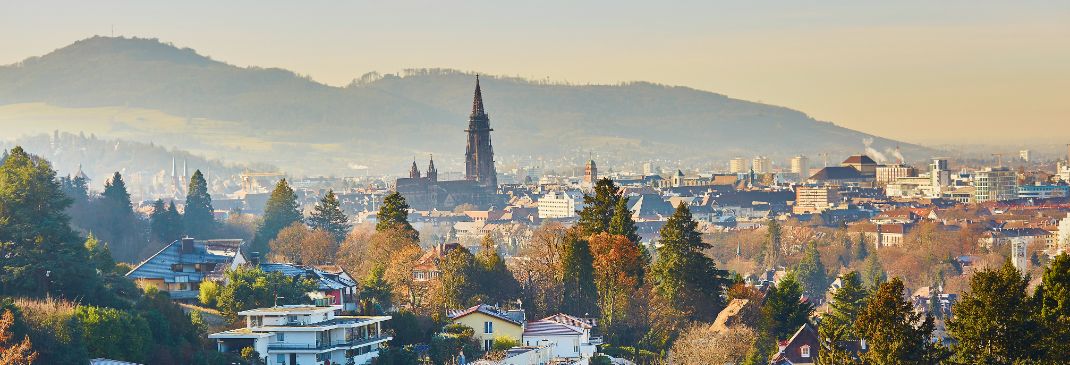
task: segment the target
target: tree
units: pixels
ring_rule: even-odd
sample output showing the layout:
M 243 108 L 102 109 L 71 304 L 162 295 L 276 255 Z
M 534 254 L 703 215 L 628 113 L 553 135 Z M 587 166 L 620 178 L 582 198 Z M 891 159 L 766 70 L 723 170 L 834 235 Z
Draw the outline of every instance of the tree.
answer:
M 475 298 L 478 288 L 475 275 L 476 271 L 474 256 L 464 247 L 459 247 L 450 251 L 440 263 L 442 290 L 442 298 L 441 302 L 445 304 L 447 308 L 460 308 L 466 306 L 472 301 L 477 301 L 481 298 Z
M 181 238 L 183 229 L 181 216 L 178 212 L 173 203 L 167 204 L 160 198 L 153 203 L 153 210 L 150 216 L 150 227 L 153 237 L 162 243 L 168 243 L 173 242 Z
M 198 300 L 204 305 L 208 307 L 216 307 L 218 302 L 218 298 L 222 290 L 222 286 L 218 283 L 214 281 L 205 281 L 200 284 L 199 289 Z
M 1070 363 L 1070 350 L 1065 345 L 1070 342 L 1070 255 L 1063 253 L 1053 258 L 1043 273 L 1041 283 L 1034 292 L 1034 302 L 1038 304 L 1039 319 L 1043 327 L 1043 335 L 1042 346 L 1046 354 L 1046 359 L 1054 363 Z
M 12 341 L 13 335 L 11 331 L 14 321 L 14 317 L 11 310 L 5 310 L 0 317 L 0 364 L 21 365 L 28 365 L 33 363 L 37 357 L 37 353 L 33 350 L 33 346 L 28 335 L 24 337 L 22 341 L 17 343 Z
M 419 241 L 419 234 L 411 225 L 408 221 L 408 210 L 410 208 L 405 199 L 400 193 L 395 191 L 384 198 L 383 204 L 378 211 L 377 216 L 376 231 L 380 232 L 395 227 L 399 227 L 408 233 L 415 241 Z
M 598 314 L 597 299 L 597 290 L 594 280 L 593 258 L 588 241 L 580 237 L 581 233 L 575 229 L 566 233 L 563 252 L 561 256 L 562 266 L 561 273 L 564 299 L 561 310 L 568 314 L 584 317 Z
M 831 300 L 829 304 L 829 312 L 821 317 L 821 327 L 836 327 L 847 329 L 846 338 L 855 338 L 855 334 L 853 330 L 853 326 L 857 319 L 859 313 L 864 309 L 868 293 L 863 284 L 860 276 L 856 271 L 852 271 L 840 276 L 841 287 L 833 292 Z
M 315 289 L 317 284 L 312 280 L 301 277 L 289 277 L 279 272 L 264 272 L 259 267 L 247 268 L 240 267 L 234 270 L 229 270 L 224 273 L 226 280 L 217 300 L 217 307 L 228 321 L 233 323 L 237 318 L 237 313 L 248 309 L 288 304 L 303 304 L 311 302 L 307 293 Z
M 723 300 L 719 295 L 728 281 L 726 272 L 716 268 L 715 262 L 701 251 L 712 247 L 703 241 L 697 230 L 697 224 L 692 218 L 690 211 L 686 205 L 681 203 L 660 231 L 660 244 L 657 260 L 651 268 L 651 280 L 653 280 L 655 292 L 680 311 L 689 313 L 699 320 L 711 321 L 724 306 Z
M 868 249 L 869 245 L 864 232 L 859 232 L 858 237 L 857 244 L 854 245 L 854 259 L 857 261 L 865 260 L 869 255 Z
M 135 227 L 135 218 L 129 194 L 120 172 L 115 172 L 111 178 L 105 183 L 104 190 L 97 201 L 96 208 L 97 227 L 102 229 L 105 240 L 113 243 L 130 241 L 131 230 Z
M 970 279 L 970 288 L 961 298 L 954 308 L 954 316 L 946 322 L 950 334 L 957 342 L 955 353 L 957 360 L 965 363 L 1010 364 L 1022 361 L 1039 360 L 1040 326 L 1038 322 L 1034 303 L 1026 293 L 1029 279 L 1025 277 L 1007 260 L 1000 269 L 986 269 L 975 273 Z
M 785 276 L 775 285 L 768 290 L 763 308 L 763 318 L 771 322 L 766 326 L 771 334 L 775 336 L 775 340 L 782 340 L 786 339 L 808 321 L 814 310 L 814 306 L 810 303 L 802 300 L 803 290 L 794 272 L 792 272 Z
M 258 250 L 261 256 L 266 257 L 270 251 L 269 242 L 275 239 L 279 232 L 292 224 L 301 222 L 303 217 L 297 199 L 296 195 L 284 177 L 276 185 L 266 203 L 263 220 L 256 234 L 253 244 L 254 250 Z
M 596 182 L 594 189 L 595 195 L 593 196 L 584 194 L 584 202 L 585 206 L 579 213 L 579 219 L 576 225 L 585 236 L 608 231 L 611 225 L 611 221 L 614 216 L 614 210 L 621 198 L 618 194 L 616 185 L 610 178 L 602 178 Z M 627 229 L 622 226 L 621 229 Z
M 740 363 L 757 338 L 755 331 L 749 327 L 738 325 L 723 329 L 711 324 L 695 323 L 686 329 L 674 343 L 667 363 L 683 365 L 730 364 Z
M 874 288 L 883 283 L 887 280 L 887 274 L 884 270 L 880 260 L 877 254 L 867 255 L 867 256 L 861 269 L 863 278 L 867 286 Z
M 638 274 L 642 269 L 642 256 L 637 246 L 625 236 L 601 233 L 590 237 L 590 249 L 593 255 L 593 262 L 595 285 L 598 291 L 598 303 L 601 310 L 601 319 L 600 324 L 604 333 L 612 337 L 620 330 L 621 321 L 625 320 L 635 292 L 640 286 Z
M 817 248 L 815 243 L 811 243 L 807 248 L 802 259 L 796 267 L 795 271 L 803 286 L 804 290 L 804 295 L 811 298 L 823 298 L 828 285 L 827 270 L 821 260 L 820 253 Z
M 501 303 L 516 299 L 519 293 L 519 284 L 505 265 L 504 261 L 498 253 L 496 243 L 488 233 L 483 238 L 480 251 L 474 256 L 478 271 L 476 279 L 480 282 L 480 292 L 485 295 L 490 302 Z
M 276 238 L 269 243 L 270 250 L 275 261 L 294 263 L 302 265 L 323 265 L 333 263 L 335 250 L 333 246 L 333 240 L 327 231 L 317 230 L 311 230 L 299 222 L 294 223 L 280 231 Z
M 772 218 L 767 220 L 767 231 L 766 235 L 765 248 L 763 252 L 764 258 L 764 264 L 767 269 L 774 269 L 780 265 L 781 240 L 782 236 L 781 227 L 778 221 Z
M 521 248 L 520 256 L 527 258 L 518 262 L 514 271 L 522 289 L 522 299 L 530 317 L 540 318 L 550 315 L 559 310 L 562 298 L 563 284 L 561 280 L 562 264 L 561 259 L 564 252 L 565 239 L 567 230 L 560 222 L 547 222 L 535 230 L 529 243 Z
M 897 364 L 937 364 L 942 356 L 939 344 L 932 343 L 931 338 L 934 325 L 932 317 L 927 316 L 923 319 L 921 314 L 914 312 L 912 304 L 903 298 L 904 289 L 903 282 L 897 277 L 888 282 L 880 284 L 873 296 L 868 300 L 866 306 L 859 315 L 854 325 L 860 338 L 866 339 L 869 350 L 860 355 L 862 362 L 866 364 L 886 365 Z
M 191 237 L 209 237 L 215 231 L 214 211 L 206 180 L 204 178 L 200 170 L 196 170 L 190 179 L 185 202 L 185 210 L 183 216 L 183 225 L 185 229 L 185 234 Z
M 625 236 L 630 241 L 638 245 L 642 237 L 638 236 L 636 224 L 632 217 L 632 211 L 627 207 L 628 199 L 622 196 L 617 198 L 617 201 L 613 211 L 613 215 L 609 223 L 608 230 L 608 234 Z
M 339 202 L 333 190 L 329 190 L 314 208 L 308 220 L 309 226 L 313 229 L 323 230 L 331 234 L 335 242 L 342 242 L 345 238 L 352 226 L 349 222 L 348 218 L 342 210 Z
M 0 295 L 41 297 L 48 293 L 65 297 L 79 297 L 91 302 L 113 300 L 112 295 L 101 290 L 99 279 L 89 262 L 84 243 L 69 226 L 69 219 L 64 212 L 71 202 L 61 190 L 50 164 L 45 160 L 27 153 L 20 147 L 15 147 L 0 166 L 0 258 Z
M 85 337 L 90 357 L 105 357 L 138 362 L 145 361 L 152 343 L 152 333 L 148 323 L 144 318 L 134 313 L 108 308 L 89 306 L 80 306 L 75 309 L 75 315 L 82 326 L 82 331 Z
M 392 307 L 391 300 L 391 288 L 384 278 L 384 267 L 378 267 L 360 279 L 360 293 L 362 314 L 369 315 L 380 315 L 385 314 L 387 309 Z

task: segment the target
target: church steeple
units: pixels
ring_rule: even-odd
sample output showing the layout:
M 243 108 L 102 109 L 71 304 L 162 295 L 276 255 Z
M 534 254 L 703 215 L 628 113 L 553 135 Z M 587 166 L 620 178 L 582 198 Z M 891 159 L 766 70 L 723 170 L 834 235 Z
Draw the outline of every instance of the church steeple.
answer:
M 466 180 L 478 182 L 481 186 L 490 191 L 497 192 L 497 182 L 490 132 L 494 130 L 490 128 L 489 119 L 484 109 L 478 75 L 477 74 L 473 103 L 473 107 L 467 131 L 466 172 Z
M 416 179 L 421 177 L 416 163 L 416 159 L 414 157 L 413 163 L 412 163 L 409 175 L 410 178 Z
M 474 118 L 477 117 L 485 117 L 486 115 L 483 104 L 483 101 L 481 93 L 481 89 L 479 81 L 479 75 L 476 75 L 476 83 L 473 102 L 472 111 L 470 117 Z
M 427 169 L 427 173 L 426 175 L 429 180 L 433 182 L 437 181 L 437 170 L 434 165 L 433 156 L 434 155 L 430 155 L 430 159 L 428 168 Z

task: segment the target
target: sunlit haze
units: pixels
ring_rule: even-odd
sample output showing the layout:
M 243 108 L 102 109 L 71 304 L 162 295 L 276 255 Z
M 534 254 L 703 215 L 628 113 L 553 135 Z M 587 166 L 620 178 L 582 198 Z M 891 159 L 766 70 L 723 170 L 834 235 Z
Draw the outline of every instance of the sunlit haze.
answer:
M 11 64 L 97 34 L 156 38 L 235 65 L 285 68 L 327 84 L 341 86 L 367 72 L 393 73 L 408 68 L 447 68 L 580 84 L 642 80 L 721 93 L 731 97 L 794 108 L 822 120 L 885 137 L 926 144 L 1054 142 L 1070 132 L 1070 3 L 1042 1 L 993 2 L 987 1 L 806 2 L 752 3 L 702 1 L 686 2 L 548 2 L 448 1 L 360 2 L 202 1 L 168 2 L 29 1 L 0 4 L 0 64 Z

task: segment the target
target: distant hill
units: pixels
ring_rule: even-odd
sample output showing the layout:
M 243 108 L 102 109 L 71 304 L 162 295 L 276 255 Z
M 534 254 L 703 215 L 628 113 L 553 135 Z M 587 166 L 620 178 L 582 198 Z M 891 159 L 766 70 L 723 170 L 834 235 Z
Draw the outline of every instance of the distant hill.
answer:
M 0 67 L 0 105 L 40 103 L 67 108 L 115 107 L 158 110 L 179 122 L 169 122 L 177 139 L 155 140 L 149 119 L 113 120 L 86 122 L 85 128 L 99 128 L 168 144 L 199 135 L 197 142 L 235 152 L 257 150 L 265 161 L 291 171 L 318 174 L 351 174 L 353 165 L 365 165 L 381 171 L 402 172 L 412 156 L 433 153 L 446 169 L 460 171 L 464 150 L 464 138 L 475 75 L 451 70 L 413 70 L 397 75 L 368 74 L 346 87 L 330 87 L 283 69 L 236 67 L 156 40 L 94 37 L 16 64 Z M 482 76 L 484 96 L 491 121 L 498 162 L 510 163 L 530 156 L 553 157 L 583 157 L 592 150 L 609 162 L 657 157 L 717 167 L 732 156 L 766 155 L 783 159 L 795 154 L 830 153 L 833 159 L 863 150 L 863 139 L 873 139 L 872 146 L 881 152 L 899 146 L 908 157 L 923 157 L 932 152 L 922 147 L 881 138 L 816 120 L 797 110 L 745 101 L 701 90 L 639 82 L 616 85 L 563 85 L 504 77 Z M 220 121 L 205 125 L 202 120 Z

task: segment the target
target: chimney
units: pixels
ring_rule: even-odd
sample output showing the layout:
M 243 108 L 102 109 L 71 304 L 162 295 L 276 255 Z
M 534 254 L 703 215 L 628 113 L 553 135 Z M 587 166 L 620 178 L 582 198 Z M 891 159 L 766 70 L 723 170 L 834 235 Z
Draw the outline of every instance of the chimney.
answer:
M 180 241 L 182 241 L 181 246 L 181 251 L 183 254 L 187 254 L 195 252 L 194 251 L 194 238 L 189 237 L 185 237 Z

